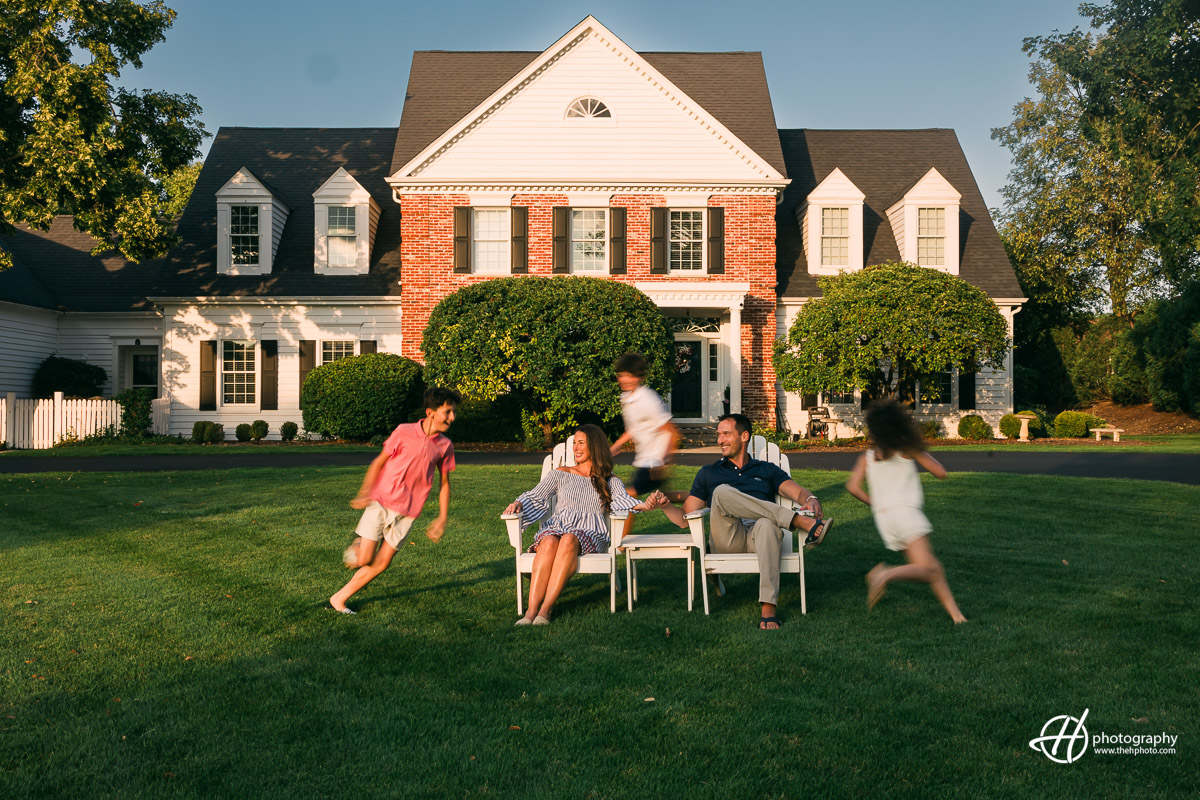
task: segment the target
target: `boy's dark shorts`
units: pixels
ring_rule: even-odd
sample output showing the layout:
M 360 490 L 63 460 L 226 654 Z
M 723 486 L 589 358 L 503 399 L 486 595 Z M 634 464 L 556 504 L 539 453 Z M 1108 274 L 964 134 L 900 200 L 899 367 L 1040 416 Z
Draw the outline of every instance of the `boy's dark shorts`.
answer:
M 639 496 L 650 493 L 660 488 L 666 481 L 661 477 L 655 477 L 656 474 L 661 475 L 662 468 L 654 469 L 643 467 L 635 467 L 632 479 L 632 486 L 634 490 Z

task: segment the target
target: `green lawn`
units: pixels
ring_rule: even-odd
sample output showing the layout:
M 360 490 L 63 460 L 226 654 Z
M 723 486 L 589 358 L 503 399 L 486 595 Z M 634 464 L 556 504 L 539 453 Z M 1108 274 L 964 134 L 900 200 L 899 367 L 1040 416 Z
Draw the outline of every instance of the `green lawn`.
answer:
M 961 473 L 926 485 L 935 546 L 969 624 L 955 628 L 924 586 L 897 586 L 868 614 L 862 577 L 877 560 L 889 559 L 863 507 L 842 490 L 843 472 L 796 471 L 796 477 L 819 494 L 840 523 L 808 561 L 810 614 L 802 618 L 795 576 L 784 576 L 781 632 L 757 631 L 756 577 L 736 576 L 710 616 L 686 611 L 681 561 L 644 563 L 637 611 L 609 614 L 607 581 L 595 575 L 573 578 L 549 628 L 515 628 L 513 557 L 496 514 L 537 476 L 537 467 L 465 467 L 456 474 L 451 525 L 437 546 L 418 535 L 389 571 L 352 602 L 359 615 L 343 618 L 321 604 L 349 576 L 339 560 L 357 516 L 346 504 L 362 478 L 361 468 L 245 469 L 179 473 L 0 475 L 0 636 L 4 661 L 0 700 L 0 797 L 142 797 L 687 797 L 1180 797 L 1195 793 L 1200 714 L 1197 533 L 1200 529 L 1200 488 L 1165 483 Z M 1177 755 L 1086 755 L 1073 765 L 1054 764 L 1027 745 L 1049 718 L 1088 710 L 1090 732 L 1178 734 Z
M 1094 438 L 1067 441 L 1061 440 L 1036 440 L 1022 444 L 983 443 L 967 445 L 939 445 L 931 442 L 931 449 L 938 450 L 1019 452 L 1090 452 L 1103 454 L 1115 452 L 1186 453 L 1200 454 L 1200 434 L 1124 435 L 1121 444 L 1114 443 L 1106 436 L 1101 443 L 1096 443 Z
M 379 452 L 379 447 L 367 444 L 322 443 L 318 444 L 294 443 L 278 443 L 207 445 L 197 445 L 186 441 L 181 443 L 113 444 L 68 446 L 34 450 L 7 450 L 0 453 L 0 458 L 40 457 L 70 458 L 156 455 L 229 456 L 272 454 L 292 454 L 310 452 Z

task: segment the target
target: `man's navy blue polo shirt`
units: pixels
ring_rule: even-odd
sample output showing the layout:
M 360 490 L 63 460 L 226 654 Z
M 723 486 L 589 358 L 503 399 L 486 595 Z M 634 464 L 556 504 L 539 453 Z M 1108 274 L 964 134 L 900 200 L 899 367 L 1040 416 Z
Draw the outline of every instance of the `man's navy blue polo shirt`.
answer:
M 710 505 L 713 491 L 719 486 L 727 484 L 753 498 L 774 502 L 780 486 L 791 479 L 790 475 L 774 464 L 750 458 L 743 469 L 738 469 L 730 459 L 724 457 L 713 464 L 703 467 L 697 474 L 689 493 Z

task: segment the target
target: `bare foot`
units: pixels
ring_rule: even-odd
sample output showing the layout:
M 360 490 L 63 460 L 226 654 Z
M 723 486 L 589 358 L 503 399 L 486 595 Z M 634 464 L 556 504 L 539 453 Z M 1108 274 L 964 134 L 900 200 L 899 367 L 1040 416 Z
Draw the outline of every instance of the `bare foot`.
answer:
M 881 562 L 871 569 L 866 577 L 866 581 L 868 588 L 868 608 L 872 609 L 884 595 L 886 587 L 885 579 L 887 570 L 886 566 Z
M 955 625 L 967 622 L 967 619 L 961 613 L 956 616 L 951 616 Z

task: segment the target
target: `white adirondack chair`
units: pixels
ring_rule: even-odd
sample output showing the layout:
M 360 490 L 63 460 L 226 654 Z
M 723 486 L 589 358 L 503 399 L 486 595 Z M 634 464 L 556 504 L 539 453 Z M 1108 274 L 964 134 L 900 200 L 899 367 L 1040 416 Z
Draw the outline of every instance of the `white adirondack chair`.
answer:
M 615 613 L 617 592 L 621 591 L 620 577 L 616 565 L 616 544 L 620 539 L 629 512 L 617 512 L 610 515 L 610 539 L 613 543 L 607 553 L 587 554 L 581 555 L 577 572 L 583 574 L 608 574 L 610 578 L 610 611 Z M 524 614 L 524 597 L 522 575 L 531 575 L 535 556 L 533 552 L 527 552 L 523 542 L 524 529 L 521 525 L 521 514 L 502 514 L 501 518 L 505 523 L 509 540 L 515 551 L 516 573 L 516 590 L 518 614 Z M 566 442 L 556 445 L 552 453 L 544 459 L 540 479 L 544 479 L 551 470 L 563 466 L 574 466 L 575 462 L 572 445 L 573 435 Z M 554 510 L 552 504 L 550 514 Z
M 724 594 L 724 586 L 720 578 L 721 574 L 759 573 L 756 553 L 712 553 L 711 542 L 706 535 L 704 520 L 711 510 L 705 508 L 686 515 L 694 545 L 699 553 L 700 566 L 705 578 L 702 582 L 705 615 L 709 614 L 707 576 L 715 576 L 718 594 Z M 801 588 L 801 614 L 807 614 L 803 543 L 795 541 L 797 533 L 785 528 L 782 539 L 780 574 L 798 574 Z M 774 443 L 768 443 L 763 436 L 753 436 L 749 444 L 750 457 L 777 465 L 790 475 L 790 462 Z M 777 503 L 807 516 L 811 516 L 811 512 L 803 510 L 791 500 L 780 495 L 775 498 Z

